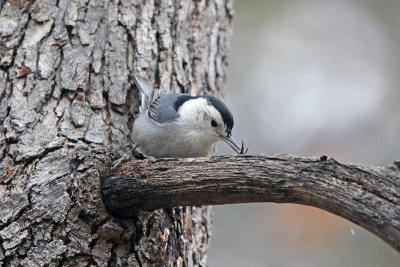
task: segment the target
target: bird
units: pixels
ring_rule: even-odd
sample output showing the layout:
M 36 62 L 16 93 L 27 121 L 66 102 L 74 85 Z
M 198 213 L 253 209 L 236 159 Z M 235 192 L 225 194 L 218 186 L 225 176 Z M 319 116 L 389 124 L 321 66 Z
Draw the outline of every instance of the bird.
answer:
M 243 141 L 241 147 L 237 144 L 232 135 L 232 130 L 234 123 L 232 114 L 228 107 L 220 100 L 214 96 L 208 95 L 191 96 L 186 94 L 167 92 L 152 86 L 148 80 L 138 75 L 133 75 L 133 79 L 139 90 L 141 101 L 141 105 L 139 108 L 140 115 L 135 120 L 133 125 L 132 136 L 137 148 L 143 155 L 155 158 L 178 158 L 201 157 L 208 156 L 214 144 L 219 141 L 225 141 L 237 154 L 245 154 L 243 147 Z

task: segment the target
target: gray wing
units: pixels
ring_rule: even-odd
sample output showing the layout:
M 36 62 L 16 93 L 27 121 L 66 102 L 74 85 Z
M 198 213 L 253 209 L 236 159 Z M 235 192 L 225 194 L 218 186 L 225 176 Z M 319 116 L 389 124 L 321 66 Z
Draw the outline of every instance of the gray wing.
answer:
M 134 80 L 141 93 L 141 103 L 140 113 L 144 110 L 149 118 L 155 122 L 161 124 L 173 121 L 180 117 L 175 107 L 176 100 L 183 94 L 173 93 L 166 93 L 159 89 L 154 88 L 148 81 L 148 80 L 138 75 L 134 75 Z
M 175 93 L 167 93 L 162 91 L 158 89 L 154 89 L 150 98 L 149 105 L 147 111 L 147 116 L 151 119 L 157 123 L 163 124 L 164 123 L 173 121 L 179 118 L 179 114 L 175 108 L 176 101 L 181 94 Z

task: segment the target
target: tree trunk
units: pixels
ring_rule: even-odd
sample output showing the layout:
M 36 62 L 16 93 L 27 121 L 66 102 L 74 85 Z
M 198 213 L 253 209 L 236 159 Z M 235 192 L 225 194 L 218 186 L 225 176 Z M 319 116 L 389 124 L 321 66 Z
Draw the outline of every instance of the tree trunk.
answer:
M 103 205 L 100 190 L 100 174 L 106 164 L 116 154 L 126 153 L 131 142 L 131 127 L 138 110 L 139 100 L 137 90 L 127 76 L 134 73 L 147 77 L 164 89 L 185 92 L 192 94 L 205 93 L 220 95 L 224 87 L 226 61 L 231 30 L 232 4 L 230 0 L 192 1 L 133 1 L 127 0 L 103 1 L 73 0 L 43 1 L 11 0 L 6 2 L 0 1 L 0 149 L 0 263 L 4 266 L 85 266 L 89 265 L 110 266 L 204 266 L 209 238 L 211 214 L 210 208 L 192 207 L 166 209 L 140 214 L 132 219 L 117 219 L 108 214 Z

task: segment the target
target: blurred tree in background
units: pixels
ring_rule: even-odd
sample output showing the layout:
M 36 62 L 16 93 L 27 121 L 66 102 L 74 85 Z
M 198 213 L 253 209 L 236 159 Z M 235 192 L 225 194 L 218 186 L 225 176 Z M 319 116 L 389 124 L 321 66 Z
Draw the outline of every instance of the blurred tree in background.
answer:
M 398 73 L 400 68 L 400 2 L 396 0 L 375 1 L 368 0 L 335 1 L 329 0 L 247 1 L 239 0 L 235 2 L 234 32 L 229 60 L 228 85 L 226 100 L 231 107 L 235 116 L 235 135 L 250 143 L 250 154 L 267 153 L 287 153 L 306 156 L 329 155 L 341 161 L 386 166 L 400 158 L 399 134 L 400 130 L 400 77 Z M 265 204 L 252 204 L 216 207 L 209 261 L 210 267 L 227 266 L 399 266 L 400 255 L 376 237 L 355 225 L 329 213 L 312 208 L 295 205 Z

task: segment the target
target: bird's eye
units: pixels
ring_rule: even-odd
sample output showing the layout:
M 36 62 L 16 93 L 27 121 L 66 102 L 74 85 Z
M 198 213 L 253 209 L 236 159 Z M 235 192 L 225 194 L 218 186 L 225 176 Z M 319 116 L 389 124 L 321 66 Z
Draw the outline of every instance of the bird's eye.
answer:
M 216 127 L 217 125 L 217 124 L 216 120 L 212 119 L 211 121 L 211 125 L 212 127 Z

